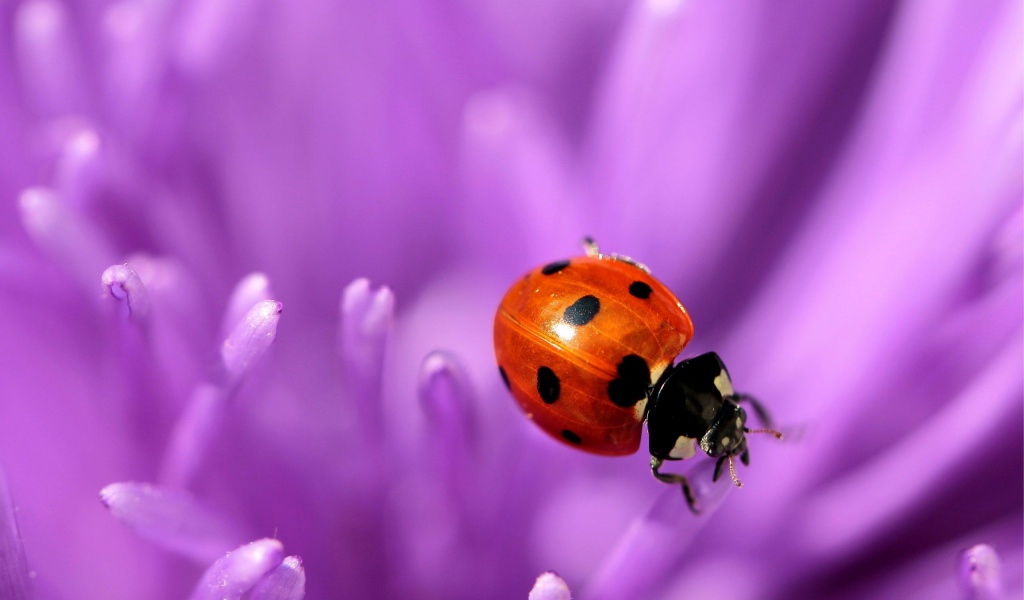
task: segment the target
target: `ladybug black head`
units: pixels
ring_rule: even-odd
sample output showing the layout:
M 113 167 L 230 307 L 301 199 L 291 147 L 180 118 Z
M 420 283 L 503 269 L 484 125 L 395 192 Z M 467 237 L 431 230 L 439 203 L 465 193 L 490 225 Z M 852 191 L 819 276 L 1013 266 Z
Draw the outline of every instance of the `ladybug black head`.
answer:
M 745 410 L 730 400 L 726 400 L 722 405 L 712 425 L 700 440 L 700 448 L 711 457 L 734 456 L 742 454 L 746 449 L 746 422 L 747 416 Z

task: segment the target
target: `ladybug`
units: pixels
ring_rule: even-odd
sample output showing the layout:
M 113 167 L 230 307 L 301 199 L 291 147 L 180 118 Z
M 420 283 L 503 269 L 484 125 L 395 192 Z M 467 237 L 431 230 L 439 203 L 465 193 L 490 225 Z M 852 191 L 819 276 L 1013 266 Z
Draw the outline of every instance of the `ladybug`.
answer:
M 742 404 L 749 404 L 760 420 L 771 427 L 767 412 L 753 397 L 735 393 L 729 373 L 717 354 L 710 352 L 672 364 L 693 336 L 693 324 L 685 308 L 667 287 L 651 275 L 647 267 L 625 256 L 601 253 L 589 237 L 584 242 L 586 255 L 553 262 L 532 270 L 510 287 L 498 308 L 494 323 L 495 353 L 501 378 L 527 417 L 555 439 L 590 453 L 615 456 L 633 454 L 639 449 L 644 421 L 648 426 L 652 473 L 659 481 L 680 485 L 691 511 L 699 512 L 692 488 L 684 475 L 660 472 L 664 461 L 689 459 L 697 454 L 697 449 L 718 460 L 713 477 L 716 482 L 726 461 L 735 485 L 742 486 L 735 473 L 734 456 L 749 465 L 746 434 L 767 432 L 781 440 L 782 434 L 772 429 L 751 429 L 746 426 L 747 414 Z

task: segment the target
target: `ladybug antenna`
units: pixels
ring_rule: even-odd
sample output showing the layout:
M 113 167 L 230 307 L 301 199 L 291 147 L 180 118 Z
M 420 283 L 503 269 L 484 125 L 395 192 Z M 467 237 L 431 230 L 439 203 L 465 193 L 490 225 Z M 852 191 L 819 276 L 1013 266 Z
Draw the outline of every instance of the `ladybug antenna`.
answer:
M 735 485 L 739 488 L 743 487 L 742 483 L 737 476 L 734 464 L 734 459 L 732 455 L 728 455 L 728 463 L 730 475 Z
M 778 440 L 782 440 L 784 436 L 781 432 L 771 429 L 766 428 L 752 429 L 744 428 L 744 432 L 747 434 L 769 434 L 773 436 Z

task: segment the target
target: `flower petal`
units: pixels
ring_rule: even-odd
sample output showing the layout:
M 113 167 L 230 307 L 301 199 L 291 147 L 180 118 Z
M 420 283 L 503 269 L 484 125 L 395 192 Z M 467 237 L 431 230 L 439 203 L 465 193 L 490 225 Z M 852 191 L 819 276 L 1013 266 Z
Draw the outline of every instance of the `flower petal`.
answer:
M 113 516 L 145 538 L 163 547 L 201 563 L 208 563 L 223 555 L 230 549 L 238 546 L 244 538 L 235 524 L 225 516 L 203 505 L 188 492 L 161 487 L 147 483 L 124 482 L 111 484 L 100 491 L 100 499 Z
M 270 300 L 272 296 L 269 280 L 265 274 L 258 272 L 254 272 L 243 278 L 235 287 L 230 298 L 223 318 L 222 335 L 226 339 L 244 319 L 250 310 L 258 303 L 265 300 Z
M 447 484 L 454 487 L 461 479 L 460 475 L 465 467 L 466 459 L 471 450 L 473 435 L 473 416 L 470 410 L 470 394 L 469 383 L 463 368 L 454 357 L 444 352 L 438 351 L 428 355 L 424 360 L 420 370 L 419 395 L 420 403 L 427 417 L 431 440 L 428 444 L 438 454 Z
M 701 459 L 687 474 L 702 514 L 695 516 L 689 509 L 677 485 L 663 491 L 647 513 L 637 519 L 619 542 L 583 592 L 583 596 L 591 600 L 609 600 L 648 597 L 652 586 L 666 578 L 674 567 L 679 556 L 686 550 L 708 520 L 718 509 L 733 486 L 726 476 L 714 484 L 711 477 L 715 461 Z
M 300 600 L 304 597 L 306 576 L 300 559 L 296 556 L 289 556 L 284 559 L 281 564 L 262 577 L 249 594 L 248 600 Z
M 1000 557 L 992 547 L 986 544 L 978 544 L 964 551 L 960 556 L 959 581 L 965 600 L 996 600 L 1003 597 L 1003 592 Z
M 578 243 L 590 229 L 583 219 L 588 213 L 574 202 L 578 196 L 569 146 L 554 122 L 541 108 L 543 102 L 521 89 L 496 89 L 478 93 L 468 100 L 463 118 L 461 165 L 464 204 L 456 217 L 462 220 L 461 236 L 469 254 L 486 258 L 490 268 L 501 268 L 505 262 L 513 277 L 532 264 L 549 260 L 570 250 L 579 251 Z
M 72 16 L 64 4 L 55 0 L 30 0 L 19 5 L 16 15 L 14 31 L 17 50 L 16 54 L 21 72 L 21 79 L 25 84 L 39 112 L 49 116 L 67 113 L 80 113 L 86 108 L 85 93 L 89 89 L 83 76 L 82 51 L 73 36 L 74 30 Z
M 263 300 L 253 306 L 224 342 L 221 349 L 221 355 L 228 378 L 229 387 L 238 383 L 252 365 L 268 350 L 276 335 L 276 330 L 282 310 L 282 303 L 271 300 Z
M 538 576 L 533 587 L 529 593 L 528 600 L 571 600 L 572 596 L 569 588 L 565 581 L 554 572 L 547 572 Z
M 237 600 L 265 576 L 280 565 L 284 558 L 283 545 L 276 539 L 264 538 L 240 547 L 213 563 L 203 575 L 192 594 L 189 600 Z
M 381 431 L 380 385 L 385 347 L 393 327 L 394 311 L 394 294 L 385 286 L 373 291 L 367 278 L 360 278 L 347 285 L 341 299 L 338 339 L 338 347 L 349 393 L 358 407 L 363 423 L 372 439 Z
M 30 574 L 21 538 L 15 516 L 15 509 L 8 490 L 4 474 L 0 470 L 0 598 L 12 600 L 24 600 L 31 597 Z
M 206 456 L 207 450 L 222 428 L 228 407 L 228 399 L 224 390 L 211 384 L 203 384 L 196 388 L 184 413 L 175 425 L 168 444 L 160 471 L 159 481 L 165 485 L 177 488 L 184 488 L 191 484 Z
M 141 279 L 128 264 L 111 266 L 102 273 L 102 284 L 107 297 L 112 299 L 118 306 L 117 311 L 124 320 L 140 324 L 145 323 L 149 317 L 150 303 L 148 293 Z
M 816 555 L 851 554 L 876 538 L 887 534 L 887 529 L 910 518 L 944 482 L 957 482 L 959 469 L 972 469 L 978 449 L 1004 438 L 1003 431 L 1007 423 L 1020 423 L 1020 374 L 1024 342 L 1019 332 L 1006 345 L 996 359 L 951 403 L 939 411 L 877 459 L 814 494 L 803 503 L 801 525 L 792 530 L 793 539 L 804 539 Z M 951 431 L 964 432 L 960 437 L 950 438 Z M 849 506 L 858 506 L 855 512 Z
M 23 191 L 20 197 L 21 216 L 25 228 L 36 244 L 69 273 L 86 290 L 94 295 L 96 275 L 114 262 L 114 254 L 106 240 L 93 224 L 66 204 L 63 198 L 51 188 L 33 187 Z

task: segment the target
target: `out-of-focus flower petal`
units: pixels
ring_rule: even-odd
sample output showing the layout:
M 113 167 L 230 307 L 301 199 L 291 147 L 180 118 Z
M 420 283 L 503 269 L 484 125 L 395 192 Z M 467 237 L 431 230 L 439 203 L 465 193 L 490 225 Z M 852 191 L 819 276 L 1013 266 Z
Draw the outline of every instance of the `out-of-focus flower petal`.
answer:
M 81 113 L 86 107 L 89 87 L 83 73 L 82 52 L 77 40 L 70 12 L 64 4 L 56 0 L 30 0 L 19 5 L 16 14 L 14 29 L 18 61 L 24 82 L 39 113 L 49 116 L 67 113 Z
M 38 246 L 70 274 L 81 285 L 82 289 L 94 292 L 96 276 L 112 263 L 114 254 L 105 238 L 96 229 L 94 225 L 66 204 L 55 190 L 43 187 L 32 187 L 21 193 L 20 202 L 22 218 L 26 230 Z
M 393 326 L 395 297 L 388 287 L 380 287 L 375 291 L 371 288 L 369 280 L 361 278 L 350 283 L 344 290 L 340 306 L 340 316 L 338 336 L 338 351 L 341 359 L 348 390 L 359 411 L 362 425 L 372 439 L 378 439 L 382 428 L 380 399 L 381 377 L 385 348 Z
M 946 481 L 957 482 L 962 471 L 971 469 L 978 449 L 999 440 L 997 434 L 1010 419 L 1020 420 L 1020 369 L 1024 340 L 1017 334 L 1004 348 L 996 360 L 975 379 L 972 386 L 962 391 L 956 400 L 916 427 L 913 433 L 888 449 L 884 455 L 808 498 L 801 511 L 805 513 L 801 528 L 791 531 L 795 539 L 803 539 L 812 546 L 814 554 L 853 553 L 911 515 Z M 951 442 L 950 431 L 970 432 Z M 850 510 L 850 505 L 859 507 L 855 512 Z
M 978 544 L 964 551 L 960 556 L 959 569 L 959 582 L 965 600 L 997 600 L 1003 597 L 1002 570 L 1000 558 L 995 549 L 986 544 Z
M 118 309 L 117 311 L 123 319 L 139 324 L 145 324 L 149 316 L 150 303 L 148 293 L 141 279 L 128 264 L 111 266 L 102 273 L 102 284 L 107 297 L 112 299 L 116 302 Z
M 687 548 L 725 499 L 734 484 L 725 477 L 713 484 L 712 477 L 715 461 L 702 459 L 686 473 L 701 513 L 698 517 L 689 510 L 678 486 L 674 485 L 663 491 L 646 513 L 638 518 L 610 553 L 581 595 L 588 600 L 606 600 L 647 597 L 651 592 L 651 588 L 664 579 L 674 567 L 679 557 Z
M 306 576 L 300 559 L 296 556 L 290 556 L 283 559 L 282 563 L 261 578 L 248 595 L 248 600 L 300 600 L 304 597 Z
M 172 487 L 181 488 L 189 486 L 206 457 L 206 453 L 213 441 L 220 432 L 228 409 L 228 399 L 223 389 L 210 384 L 203 384 L 195 390 L 183 414 L 173 428 L 160 471 L 159 482 Z
M 215 0 L 209 1 L 199 0 L 184 3 L 179 34 L 175 47 L 177 63 L 192 76 L 205 77 L 212 73 L 230 56 L 232 51 L 240 47 L 260 7 L 259 0 Z
M 561 255 L 569 249 L 579 250 L 575 245 L 591 228 L 587 217 L 590 216 L 582 205 L 568 143 L 547 114 L 544 113 L 538 100 L 522 89 L 496 89 L 478 93 L 468 100 L 463 117 L 461 159 L 464 208 L 457 213 L 463 222 L 464 242 L 470 255 L 495 257 L 517 271 Z M 565 239 L 575 246 L 566 247 Z
M 628 238 L 633 255 L 645 257 L 662 278 L 687 286 L 683 300 L 692 312 L 708 321 L 744 302 L 751 286 L 771 263 L 774 250 L 786 247 L 788 236 L 841 145 L 859 106 L 856 101 L 884 38 L 881 34 L 890 9 L 880 1 L 780 5 L 766 13 L 751 5 L 662 0 L 633 2 L 599 92 L 590 133 L 587 165 L 592 181 L 592 202 L 607 213 L 599 228 L 590 232 L 607 246 Z M 757 237 L 758 253 L 743 252 L 742 261 L 730 255 L 748 235 Z M 679 254 L 682 247 L 699 254 L 699 259 L 663 260 Z M 694 226 L 692 216 L 700 215 L 700 226 Z M 770 218 L 772 228 L 762 226 Z
M 538 577 L 529 593 L 528 600 L 572 600 L 570 589 L 564 580 L 554 572 L 547 572 L 542 574 Z
M 252 307 L 224 342 L 221 349 L 221 355 L 230 385 L 238 383 L 247 371 L 269 348 L 275 337 L 282 310 L 282 303 L 271 300 L 262 300 Z
M 280 565 L 284 558 L 283 546 L 278 540 L 266 538 L 242 546 L 232 551 L 212 564 L 203 575 L 192 594 L 189 600 L 237 600 L 256 585 L 261 579 Z
M 15 508 L 7 487 L 6 479 L 2 470 L 0 470 L 0 598 L 7 600 L 26 600 L 31 597 L 30 574 L 21 538 L 16 521 Z
M 56 188 L 71 207 L 86 208 L 95 197 L 95 193 L 103 180 L 104 156 L 100 135 L 92 127 L 85 127 L 73 133 L 63 146 L 58 162 L 55 176 Z
M 256 272 L 243 277 L 235 287 L 230 298 L 224 315 L 222 327 L 222 335 L 226 340 L 244 319 L 251 309 L 258 303 L 272 298 L 269 279 L 262 273 Z
M 427 417 L 430 441 L 428 445 L 437 454 L 447 485 L 456 488 L 466 466 L 466 459 L 473 453 L 474 429 L 474 420 L 471 408 L 469 383 L 462 367 L 454 357 L 444 352 L 438 351 L 428 355 L 424 360 L 420 370 L 419 395 L 420 403 Z
M 100 499 L 113 516 L 144 537 L 161 546 L 201 563 L 209 563 L 239 545 L 244 538 L 237 525 L 228 518 L 205 506 L 188 492 L 160 487 L 152 484 L 127 482 L 108 485 L 100 493 Z

